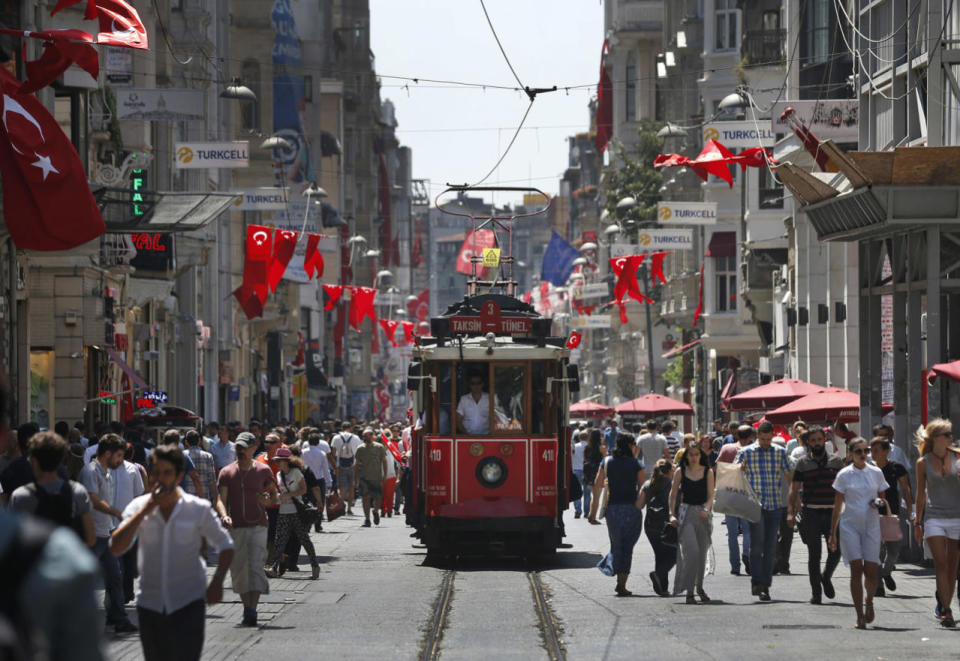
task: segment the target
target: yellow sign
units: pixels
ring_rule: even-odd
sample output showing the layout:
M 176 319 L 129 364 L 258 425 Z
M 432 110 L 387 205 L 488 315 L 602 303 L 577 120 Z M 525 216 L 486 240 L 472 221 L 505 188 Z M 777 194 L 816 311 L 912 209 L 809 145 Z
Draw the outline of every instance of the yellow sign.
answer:
M 658 210 L 658 215 L 661 221 L 670 219 L 672 215 L 672 212 L 669 206 L 661 205 Z
M 533 207 L 543 205 L 547 203 L 548 199 L 545 195 L 538 193 L 525 193 L 523 197 L 523 205 L 529 207 Z
M 719 131 L 716 127 L 711 126 L 707 126 L 704 130 L 703 135 L 705 141 L 714 140 L 718 140 L 720 136 Z
M 184 163 L 188 163 L 192 161 L 194 154 L 193 150 L 189 147 L 185 146 L 181 146 L 177 151 L 177 158 L 180 162 Z
M 486 268 L 494 268 L 500 265 L 501 249 L 497 248 L 484 248 L 482 256 L 483 258 L 483 266 Z

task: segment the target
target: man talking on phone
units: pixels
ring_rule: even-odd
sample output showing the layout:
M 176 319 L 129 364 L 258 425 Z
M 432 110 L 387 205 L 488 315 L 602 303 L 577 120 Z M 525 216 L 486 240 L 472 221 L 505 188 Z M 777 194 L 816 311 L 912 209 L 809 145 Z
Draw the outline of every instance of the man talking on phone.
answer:
M 173 659 L 200 660 L 204 638 L 205 604 L 216 604 L 222 599 L 223 581 L 234 557 L 233 542 L 207 500 L 183 492 L 178 485 L 185 475 L 184 453 L 176 446 L 165 445 L 157 447 L 152 455 L 151 471 L 152 491 L 133 499 L 123 511 L 122 522 L 111 536 L 110 551 L 118 557 L 126 552 L 139 536 L 138 565 L 141 578 L 136 596 L 142 648 L 146 661 Z M 217 570 L 207 586 L 206 563 L 200 552 L 203 539 L 219 552 Z

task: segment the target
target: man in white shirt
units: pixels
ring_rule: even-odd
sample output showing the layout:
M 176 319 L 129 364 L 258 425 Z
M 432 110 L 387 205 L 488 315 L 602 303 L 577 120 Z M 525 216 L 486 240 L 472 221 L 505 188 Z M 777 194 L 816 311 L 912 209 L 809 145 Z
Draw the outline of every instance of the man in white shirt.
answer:
M 584 493 L 589 489 L 589 485 L 583 484 L 583 474 L 584 452 L 587 444 L 586 437 L 587 435 L 577 430 L 573 432 L 571 439 L 573 444 L 571 458 L 571 469 L 574 474 L 580 483 Z M 575 518 L 578 519 L 582 517 L 583 497 L 574 500 Z M 589 502 L 587 506 L 589 509 Z
M 490 428 L 490 402 L 488 393 L 483 391 L 484 383 L 480 375 L 475 374 L 470 376 L 469 381 L 470 392 L 461 396 L 456 411 L 457 428 L 460 432 L 471 435 L 488 435 Z
M 657 461 L 662 458 L 670 460 L 672 456 L 666 438 L 657 432 L 657 422 L 654 420 L 649 420 L 646 424 L 646 432 L 639 436 L 636 443 L 640 453 L 640 458 L 646 467 L 651 467 L 655 466 Z
M 133 499 L 143 494 L 145 489 L 143 479 L 139 465 L 124 459 L 117 468 L 111 469 L 111 473 L 114 483 L 114 494 L 112 505 L 122 512 Z M 125 603 L 132 601 L 134 597 L 134 580 L 136 573 L 136 545 L 120 558 Z M 114 526 L 119 524 L 119 520 L 114 520 Z
M 210 506 L 210 502 L 183 492 L 178 486 L 183 477 L 185 464 L 183 452 L 175 446 L 160 446 L 153 453 L 151 475 L 157 486 L 153 492 L 134 499 L 123 511 L 123 521 L 111 537 L 110 548 L 115 555 L 121 555 L 129 549 L 135 539 L 139 537 L 138 559 L 141 577 L 137 599 L 141 643 L 146 661 L 173 659 L 200 659 L 204 637 L 205 603 L 216 604 L 222 599 L 223 581 L 233 559 L 233 542 Z M 208 587 L 206 581 L 206 562 L 200 552 L 203 540 L 219 552 L 216 571 Z
M 325 510 L 325 500 L 328 486 L 331 482 L 331 477 L 327 454 L 321 447 L 321 434 L 312 431 L 307 438 L 307 445 L 302 451 L 301 457 L 305 466 L 309 468 L 318 482 L 318 486 L 313 491 L 320 514 L 315 521 L 315 529 L 318 533 L 322 529 L 320 521 Z
M 352 514 L 352 507 L 354 500 L 354 471 L 355 453 L 362 443 L 359 437 L 350 432 L 351 426 L 350 422 L 344 422 L 340 433 L 334 436 L 331 443 L 332 453 L 336 458 L 335 468 L 338 492 L 346 505 L 348 514 Z

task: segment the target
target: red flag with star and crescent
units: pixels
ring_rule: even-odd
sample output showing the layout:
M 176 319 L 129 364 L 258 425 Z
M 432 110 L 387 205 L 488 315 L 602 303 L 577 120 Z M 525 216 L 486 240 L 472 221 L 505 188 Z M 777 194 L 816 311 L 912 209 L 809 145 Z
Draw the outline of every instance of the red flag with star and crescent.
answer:
M 136 10 L 129 4 L 121 0 L 95 0 L 100 29 L 97 38 L 97 43 L 102 44 L 140 49 L 148 49 L 148 39 L 146 29 Z
M 324 311 L 330 311 L 336 306 L 340 299 L 344 290 L 344 286 L 340 285 L 331 285 L 323 284 L 322 286 L 324 291 L 330 299 L 324 308 Z
M 351 297 L 349 311 L 349 323 L 355 330 L 360 331 L 360 327 L 364 319 L 369 317 L 375 326 L 377 322 L 377 319 L 374 308 L 374 301 L 376 294 L 376 290 L 372 288 L 355 286 L 347 286 L 351 293 Z
M 87 182 L 87 176 L 80 158 L 71 142 L 47 108 L 32 95 L 20 92 L 20 82 L 4 70 L 0 70 L 0 91 L 2 95 L 2 111 L 0 120 L 0 172 L 3 182 L 3 215 L 9 232 L 17 248 L 46 251 L 71 249 L 95 239 L 106 231 L 105 223 Z
M 274 292 L 282 278 L 290 261 L 294 254 L 298 238 L 298 232 L 287 230 L 277 230 L 274 235 L 273 251 L 267 270 L 267 282 L 270 292 Z
M 610 267 L 617 278 L 614 290 L 614 297 L 618 304 L 622 302 L 625 294 L 642 303 L 649 303 L 654 302 L 640 291 L 636 276 L 637 270 L 644 261 L 646 254 L 632 255 L 616 258 L 610 258 Z
M 310 280 L 315 277 L 319 278 L 323 276 L 324 268 L 324 260 L 319 250 L 319 242 L 322 237 L 320 234 L 308 233 L 308 237 L 304 262 L 304 268 Z
M 247 228 L 242 284 L 233 293 L 248 319 L 262 316 L 264 303 L 268 294 L 268 270 L 271 257 L 272 245 L 272 229 L 266 226 L 250 225 Z

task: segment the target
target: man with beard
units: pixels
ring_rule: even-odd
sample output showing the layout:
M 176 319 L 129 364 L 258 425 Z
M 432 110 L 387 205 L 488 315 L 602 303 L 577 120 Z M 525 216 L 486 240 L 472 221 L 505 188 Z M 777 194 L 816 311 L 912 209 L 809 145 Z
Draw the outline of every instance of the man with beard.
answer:
M 807 447 L 807 454 L 798 461 L 794 471 L 789 493 L 787 522 L 792 527 L 796 525 L 798 513 L 800 537 L 808 549 L 808 572 L 812 591 L 811 604 L 821 604 L 823 595 L 832 600 L 835 594 L 831 579 L 841 557 L 840 550 L 828 551 L 827 560 L 821 573 L 820 564 L 822 547 L 821 538 L 829 539 L 834 500 L 833 482 L 837 474 L 843 467 L 842 457 L 828 454 L 825 446 L 826 438 L 822 428 L 814 424 L 800 437 Z

